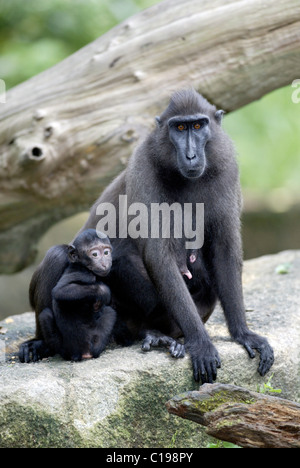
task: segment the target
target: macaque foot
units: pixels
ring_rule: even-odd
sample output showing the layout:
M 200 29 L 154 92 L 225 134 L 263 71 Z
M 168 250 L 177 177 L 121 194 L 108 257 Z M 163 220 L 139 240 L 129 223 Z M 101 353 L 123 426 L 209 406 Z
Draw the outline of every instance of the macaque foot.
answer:
M 236 338 L 237 342 L 243 345 L 252 360 L 255 356 L 255 350 L 259 353 L 260 357 L 258 371 L 261 376 L 263 376 L 269 371 L 272 366 L 274 362 L 274 353 L 272 348 L 266 339 L 248 330 L 247 332 L 243 333 L 240 337 Z
M 169 348 L 169 351 L 172 357 L 177 358 L 183 358 L 185 355 L 185 348 L 183 344 L 171 338 L 172 342 L 172 343 Z
M 196 382 L 200 382 L 201 385 L 205 383 L 212 383 L 216 380 L 217 376 L 217 369 L 221 367 L 221 361 L 219 357 L 218 353 L 216 349 L 210 341 L 200 342 L 195 341 L 187 344 L 187 349 L 191 356 L 192 361 L 193 371 L 194 378 Z
M 165 335 L 160 334 L 156 332 L 147 332 L 142 344 L 142 350 L 146 352 L 151 350 L 151 348 L 160 347 L 168 348 L 169 351 L 172 357 L 177 358 L 183 358 L 185 355 L 185 349 L 184 345 L 170 337 Z
M 93 357 L 94 356 L 90 353 L 85 353 L 82 355 L 82 359 L 92 359 Z
M 52 356 L 51 355 L 50 351 L 43 340 L 32 339 L 25 342 L 20 345 L 19 350 L 19 359 L 21 363 L 25 363 L 36 362 L 46 357 Z

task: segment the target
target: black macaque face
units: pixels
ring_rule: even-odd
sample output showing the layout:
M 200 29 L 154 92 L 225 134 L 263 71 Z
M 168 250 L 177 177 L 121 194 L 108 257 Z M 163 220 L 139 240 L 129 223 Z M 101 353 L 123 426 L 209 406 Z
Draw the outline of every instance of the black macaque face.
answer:
M 206 160 L 205 147 L 210 138 L 210 127 L 209 129 L 210 120 L 208 116 L 201 114 L 194 114 L 196 115 L 182 116 L 176 116 L 169 119 L 168 124 L 170 140 L 174 146 L 176 151 L 178 169 L 183 176 L 190 179 L 195 179 L 201 177 L 205 170 L 206 164 Z
M 112 262 L 112 247 L 108 237 L 99 237 L 96 230 L 90 229 L 84 231 L 77 237 L 72 245 L 69 245 L 68 253 L 70 262 L 73 263 L 79 263 L 90 270 L 96 275 L 102 277 L 107 276 L 111 270 Z

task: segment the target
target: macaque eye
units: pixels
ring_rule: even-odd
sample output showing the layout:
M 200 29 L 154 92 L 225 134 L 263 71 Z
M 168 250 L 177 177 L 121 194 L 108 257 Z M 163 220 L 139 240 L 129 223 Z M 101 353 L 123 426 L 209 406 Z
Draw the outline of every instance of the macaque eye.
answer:
M 108 250 L 104 250 L 104 255 L 107 255 L 105 256 L 109 255 L 110 251 L 107 249 Z
M 182 124 L 179 124 L 177 127 L 177 128 L 179 131 L 183 131 L 185 128 L 186 127 Z
M 97 257 L 98 255 L 98 251 L 92 251 L 91 253 L 93 257 Z
M 198 122 L 194 124 L 194 129 L 199 130 L 201 128 L 201 124 Z

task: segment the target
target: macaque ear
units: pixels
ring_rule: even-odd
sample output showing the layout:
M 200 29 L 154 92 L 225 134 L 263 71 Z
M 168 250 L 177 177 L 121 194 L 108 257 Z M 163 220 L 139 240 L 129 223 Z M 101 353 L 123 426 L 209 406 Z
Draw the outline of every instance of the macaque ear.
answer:
M 162 124 L 161 120 L 159 116 L 156 116 L 155 119 L 158 129 L 159 128 L 163 125 Z
M 78 262 L 78 255 L 77 250 L 74 245 L 70 244 L 69 246 L 68 244 L 68 257 L 70 262 L 75 263 L 77 260 Z
M 223 110 L 218 110 L 215 114 L 215 118 L 217 122 L 217 123 L 221 125 L 225 111 Z

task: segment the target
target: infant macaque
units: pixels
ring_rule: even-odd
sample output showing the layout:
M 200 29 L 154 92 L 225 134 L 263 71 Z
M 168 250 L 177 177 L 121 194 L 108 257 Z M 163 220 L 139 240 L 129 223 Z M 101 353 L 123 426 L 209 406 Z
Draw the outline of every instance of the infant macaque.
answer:
M 112 248 L 109 240 L 106 236 L 99 237 L 96 230 L 88 229 L 77 236 L 72 245 L 55 247 L 65 251 L 67 266 L 59 281 L 52 291 L 52 309 L 47 308 L 42 311 L 39 317 L 39 321 L 44 341 L 48 351 L 48 355 L 59 354 L 65 359 L 75 361 L 91 358 L 97 358 L 108 344 L 116 319 L 116 311 L 110 307 L 111 295 L 109 288 L 101 279 L 109 273 L 112 265 Z

